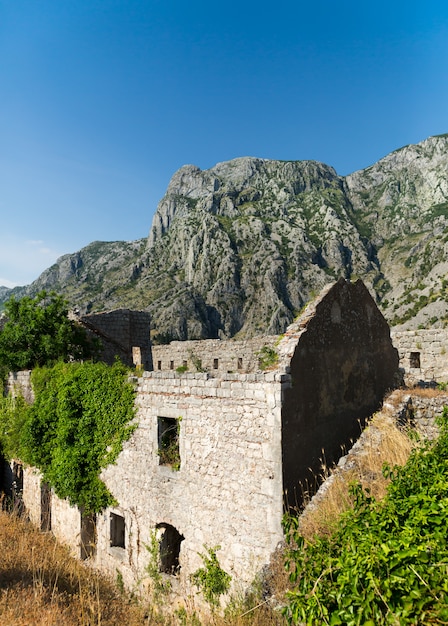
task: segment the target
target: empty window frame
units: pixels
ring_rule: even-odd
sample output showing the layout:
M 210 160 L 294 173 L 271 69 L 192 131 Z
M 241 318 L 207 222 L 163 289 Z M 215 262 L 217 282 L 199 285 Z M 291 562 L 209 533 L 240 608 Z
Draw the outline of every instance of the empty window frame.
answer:
M 157 369 L 160 370 L 162 369 L 162 361 L 160 360 L 158 360 L 157 365 Z
M 96 554 L 96 514 L 86 514 L 81 511 L 81 530 L 80 537 L 81 541 L 80 552 L 80 556 L 82 560 L 88 559 L 90 557 L 94 557 Z
M 178 470 L 180 466 L 179 432 L 180 428 L 180 420 L 177 418 L 164 417 L 158 416 L 158 448 L 159 464 L 172 467 L 174 469 Z
M 113 547 L 125 548 L 125 518 L 119 514 L 111 513 L 110 516 L 110 546 Z
M 418 368 L 418 370 L 421 366 L 420 361 L 420 352 L 411 352 L 410 355 L 410 368 Z
M 51 488 L 49 484 L 45 482 L 42 482 L 40 488 L 41 517 L 40 522 L 40 530 L 44 532 L 50 531 L 52 527 L 51 510 L 51 505 L 52 497 Z
M 219 359 L 215 358 L 213 361 L 213 367 L 214 369 L 218 369 L 219 365 Z
M 238 357 L 237 364 L 237 369 L 240 370 L 243 368 L 243 361 L 242 357 Z

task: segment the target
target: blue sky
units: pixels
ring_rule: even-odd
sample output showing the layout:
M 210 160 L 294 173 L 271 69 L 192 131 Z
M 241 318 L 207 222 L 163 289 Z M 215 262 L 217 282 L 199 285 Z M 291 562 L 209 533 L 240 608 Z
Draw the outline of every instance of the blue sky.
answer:
M 396 148 L 448 131 L 448 2 L 397 0 L 369 2 L 346 0 L 313 2 L 297 0 L 219 2 L 163 0 L 0 0 L 0 285 L 29 284 L 60 255 L 76 251 L 92 241 L 132 240 L 147 236 L 154 211 L 174 171 L 189 162 L 205 169 L 230 158 L 249 156 L 277 159 L 315 159 L 333 166 L 341 175 L 364 168 Z

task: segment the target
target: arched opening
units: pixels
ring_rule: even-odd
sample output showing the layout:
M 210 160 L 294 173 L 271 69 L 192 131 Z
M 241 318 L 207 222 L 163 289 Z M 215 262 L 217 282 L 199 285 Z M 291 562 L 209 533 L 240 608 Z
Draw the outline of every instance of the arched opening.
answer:
M 169 524 L 161 523 L 156 526 L 158 531 L 159 543 L 160 565 L 160 572 L 170 574 L 177 574 L 180 568 L 179 559 L 181 543 L 184 539 L 184 536 L 179 533 L 176 528 Z

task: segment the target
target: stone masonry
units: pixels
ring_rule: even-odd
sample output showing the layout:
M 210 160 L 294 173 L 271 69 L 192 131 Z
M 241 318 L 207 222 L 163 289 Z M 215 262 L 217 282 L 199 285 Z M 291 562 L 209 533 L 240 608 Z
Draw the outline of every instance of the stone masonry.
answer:
M 392 340 L 399 352 L 400 366 L 405 382 L 408 386 L 424 383 L 448 382 L 448 329 L 422 329 L 407 331 L 391 331 Z
M 275 348 L 280 338 L 276 336 L 264 336 L 246 340 L 216 340 L 174 341 L 167 345 L 152 345 L 152 357 L 155 371 L 174 370 L 180 367 L 192 372 L 200 371 L 206 371 L 218 373 L 235 373 L 242 374 L 260 371 L 260 361 L 266 348 Z
M 141 366 L 145 369 L 152 369 L 150 338 L 150 314 L 144 311 L 135 311 L 127 309 L 118 309 L 112 311 L 81 316 L 74 318 L 85 327 L 88 332 L 99 339 L 102 346 L 101 359 L 111 364 L 117 356 L 125 364 L 129 366 Z
M 399 357 L 390 340 L 389 328 L 364 285 L 341 280 L 325 289 L 283 336 L 261 338 L 251 342 L 223 341 L 178 343 L 152 348 L 153 371 L 145 371 L 138 380 L 136 396 L 138 426 L 116 461 L 101 476 L 118 503 L 93 518 L 86 518 L 76 509 L 61 501 L 38 481 L 36 470 L 24 468 L 23 504 L 41 526 L 48 523 L 57 535 L 72 546 L 74 552 L 115 577 L 118 570 L 130 588 L 142 581 L 151 556 L 146 547 L 155 536 L 160 548 L 159 570 L 170 580 L 174 592 L 189 593 L 191 573 L 203 564 L 198 554 L 207 546 L 221 546 L 217 553 L 221 566 L 232 575 L 233 589 L 245 588 L 268 561 L 282 537 L 281 521 L 285 506 L 300 507 L 303 490 L 307 488 L 310 467 L 317 475 L 323 454 L 328 462 L 335 460 L 359 432 L 359 424 L 380 406 L 385 392 L 395 383 Z M 260 370 L 260 351 L 275 352 L 265 371 Z

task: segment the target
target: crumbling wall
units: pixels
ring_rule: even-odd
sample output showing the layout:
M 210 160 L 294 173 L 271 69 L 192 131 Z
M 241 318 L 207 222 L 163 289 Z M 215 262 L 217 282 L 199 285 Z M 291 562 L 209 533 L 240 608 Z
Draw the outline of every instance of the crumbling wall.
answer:
M 275 348 L 279 336 L 264 336 L 246 340 L 227 340 L 223 341 L 218 339 L 183 341 L 174 341 L 166 345 L 152 345 L 152 353 L 154 370 L 158 371 L 175 370 L 179 367 L 186 367 L 190 372 L 207 371 L 212 374 L 229 373 L 248 373 L 261 371 L 261 360 L 264 347 Z
M 92 334 L 100 339 L 103 347 L 100 358 L 111 365 L 117 355 L 127 366 L 142 365 L 144 369 L 151 370 L 152 366 L 150 339 L 150 313 L 143 311 L 137 311 L 126 309 L 119 309 L 107 312 L 85 315 L 78 319 Z
M 284 376 L 277 373 L 237 375 L 231 374 L 213 378 L 206 373 L 145 372 L 139 383 L 137 398 L 139 427 L 124 447 L 116 463 L 103 471 L 103 479 L 119 503 L 118 508 L 106 511 L 98 520 L 98 564 L 114 573 L 118 567 L 127 583 L 143 572 L 150 556 L 144 546 L 150 543 L 151 533 L 158 529 L 169 527 L 181 535 L 178 577 L 172 577 L 172 585 L 190 586 L 189 575 L 203 564 L 197 554 L 204 551 L 204 545 L 221 547 L 218 556 L 222 567 L 241 583 L 249 583 L 257 571 L 266 563 L 282 536 L 281 524 L 282 510 L 281 434 L 280 421 L 282 387 L 285 383 Z M 176 468 L 160 464 L 158 425 L 160 418 L 178 420 L 180 465 Z M 125 546 L 110 545 L 111 514 L 113 522 L 125 518 Z
M 408 331 L 391 331 L 392 342 L 399 352 L 400 367 L 403 371 L 405 383 L 409 386 L 414 386 L 421 383 L 442 382 L 448 382 L 448 329 L 420 329 Z
M 23 370 L 16 372 L 10 372 L 7 379 L 6 386 L 6 393 L 14 397 L 15 397 L 17 393 L 21 394 L 28 403 L 32 403 L 34 400 L 34 393 L 31 382 L 31 370 Z
M 323 463 L 330 464 L 341 456 L 343 448 L 347 448 L 360 434 L 363 421 L 380 406 L 386 391 L 395 385 L 398 366 L 398 354 L 391 342 L 388 324 L 362 282 L 351 283 L 341 278 L 337 283 L 327 288 L 293 325 L 289 327 L 279 345 L 281 363 L 291 373 L 291 387 L 285 391 L 282 415 L 283 476 L 287 504 L 292 507 L 301 506 L 303 497 L 302 490 L 314 489 Z

